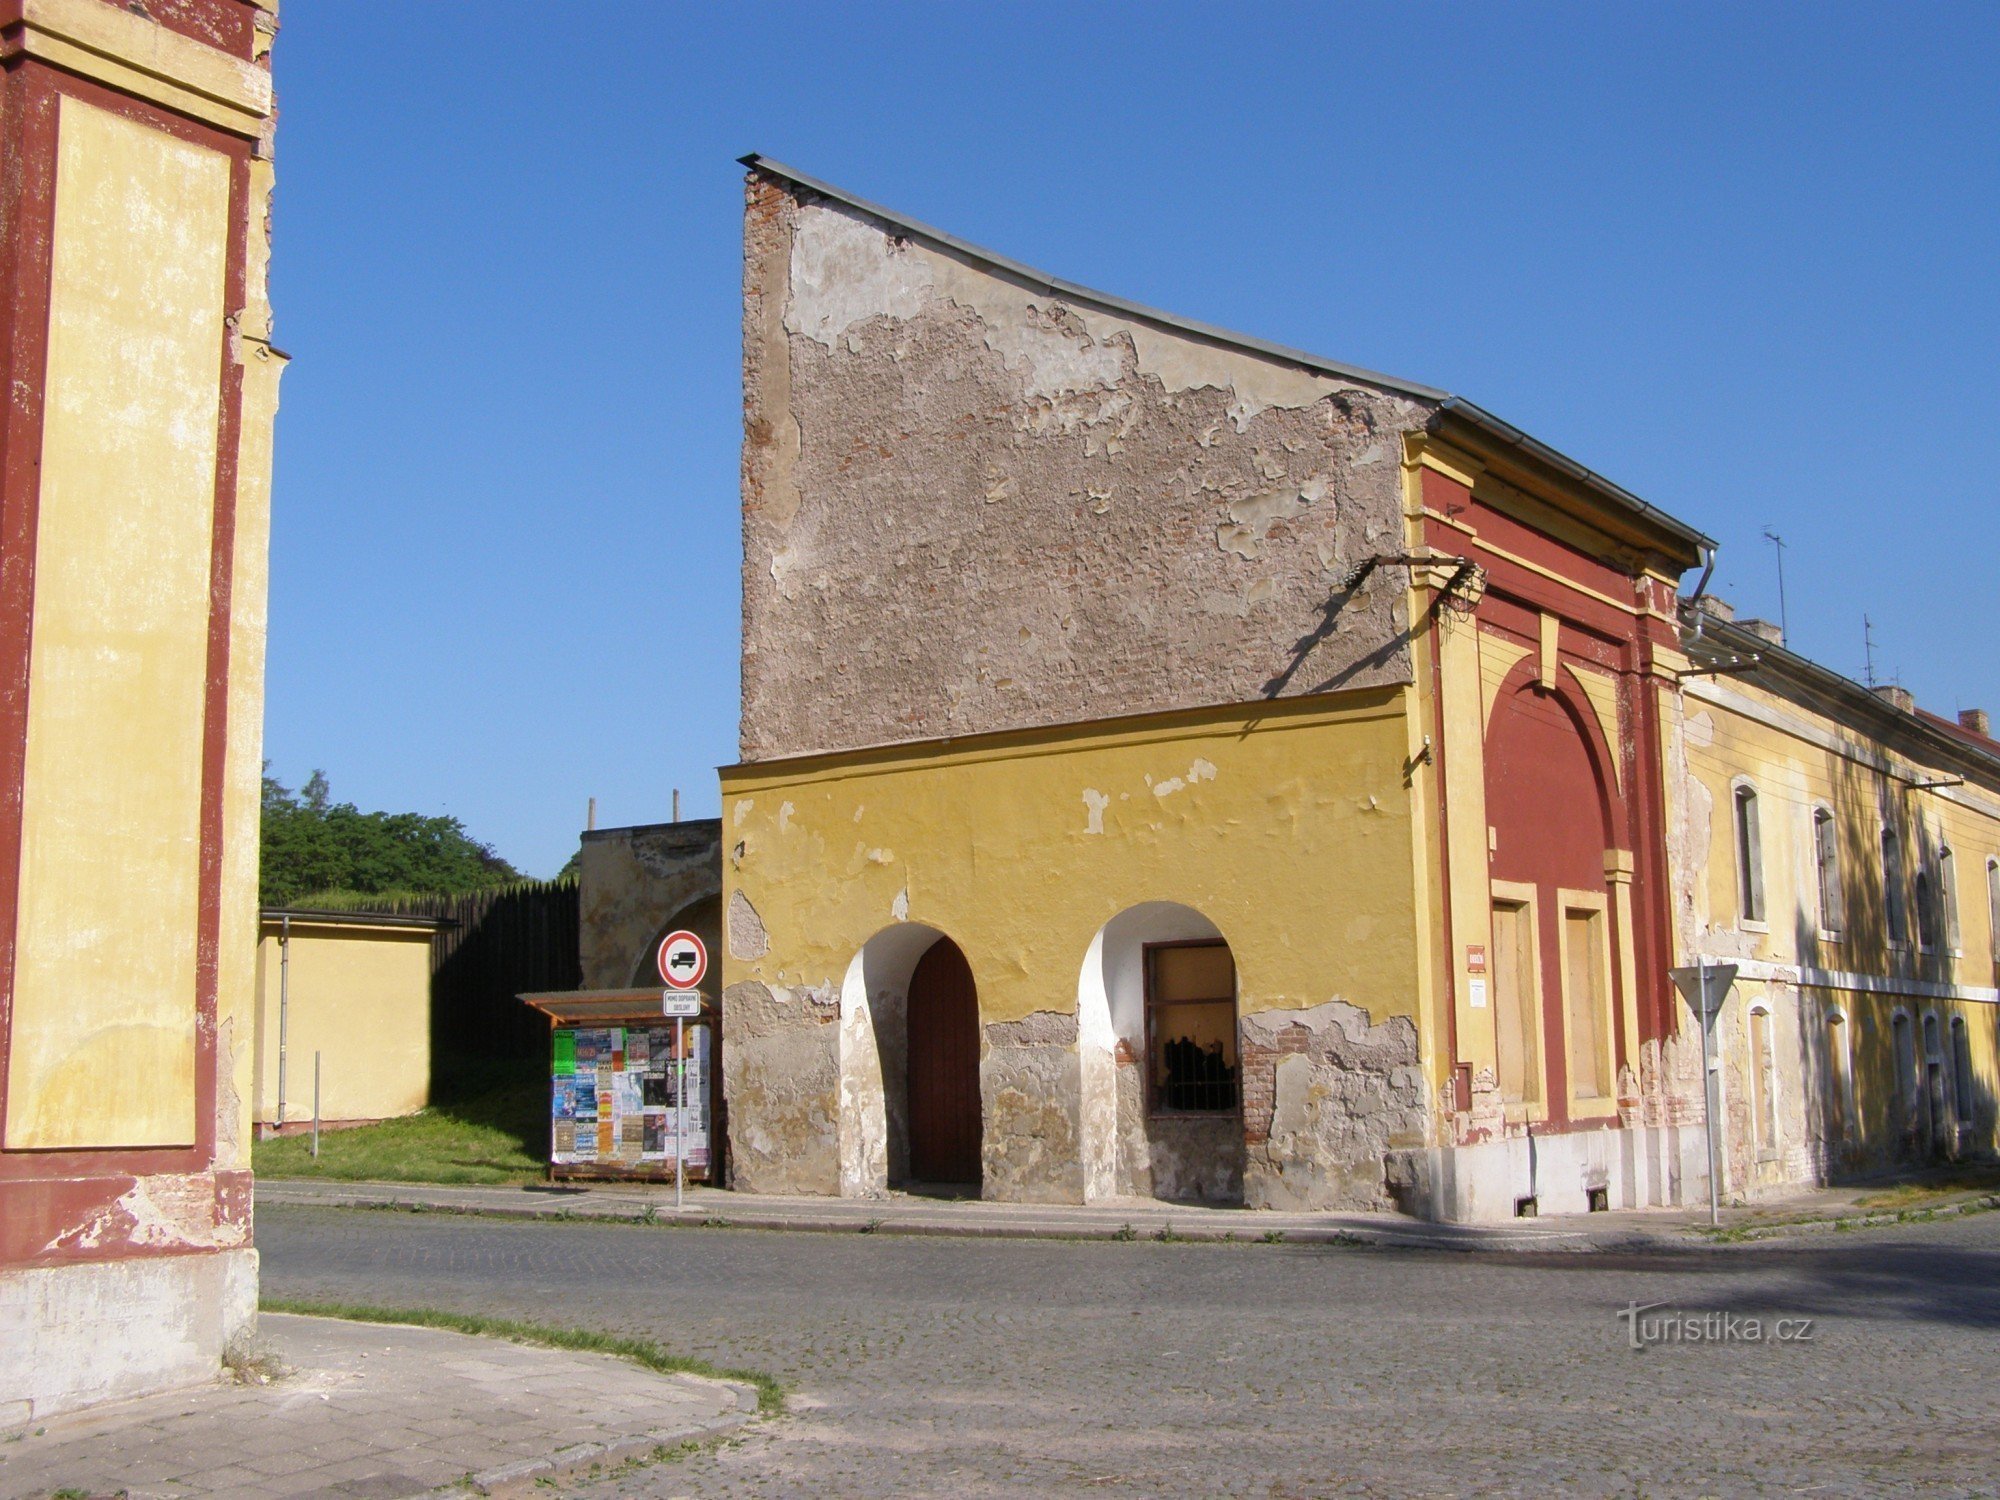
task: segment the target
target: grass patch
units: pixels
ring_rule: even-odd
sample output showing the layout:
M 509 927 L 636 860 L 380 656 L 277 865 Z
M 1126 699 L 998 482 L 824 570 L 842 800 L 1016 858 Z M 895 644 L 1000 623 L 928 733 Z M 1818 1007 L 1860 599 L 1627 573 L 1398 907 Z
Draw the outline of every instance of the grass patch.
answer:
M 545 1175 L 549 1084 L 541 1069 L 529 1063 L 482 1069 L 436 1085 L 436 1103 L 415 1115 L 352 1129 L 321 1133 L 319 1158 L 312 1157 L 310 1135 L 287 1136 L 254 1143 L 252 1165 L 258 1176 L 421 1182 L 439 1184 L 518 1184 L 542 1180 Z
M 704 1360 L 675 1355 L 647 1339 L 434 1309 L 391 1308 L 266 1297 L 259 1302 L 263 1311 L 385 1324 L 427 1327 L 545 1347 L 613 1355 L 655 1371 L 735 1381 L 755 1388 L 761 1414 L 779 1414 L 785 1409 L 783 1388 L 774 1378 L 758 1372 L 720 1368 Z
M 1963 1195 L 2000 1190 L 2000 1167 L 1992 1164 L 1973 1164 L 1946 1170 L 1862 1196 L 1856 1201 L 1857 1208 L 1871 1212 L 1888 1211 L 1941 1204 Z

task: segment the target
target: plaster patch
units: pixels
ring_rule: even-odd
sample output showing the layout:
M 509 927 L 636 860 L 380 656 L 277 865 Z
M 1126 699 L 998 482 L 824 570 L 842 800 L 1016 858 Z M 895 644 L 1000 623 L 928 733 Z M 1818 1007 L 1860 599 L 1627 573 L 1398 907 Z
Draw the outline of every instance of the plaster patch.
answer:
M 1105 794 L 1092 788 L 1085 788 L 1082 793 L 1082 800 L 1086 808 L 1087 822 L 1085 832 L 1092 835 L 1099 835 L 1103 833 L 1103 815 L 1109 805 L 1110 798 Z
M 891 912 L 893 919 L 898 922 L 903 922 L 908 919 L 909 907 L 909 896 L 907 886 L 898 892 L 892 903 Z
M 768 935 L 760 916 L 744 893 L 739 889 L 732 893 L 728 909 L 727 942 L 729 956 L 737 960 L 752 961 L 763 958 L 769 950 Z
M 800 207 L 791 246 L 790 294 L 783 319 L 786 329 L 834 349 L 851 326 L 878 315 L 907 320 L 923 308 L 932 287 L 932 257 L 888 236 L 874 225 L 822 206 L 809 204 Z

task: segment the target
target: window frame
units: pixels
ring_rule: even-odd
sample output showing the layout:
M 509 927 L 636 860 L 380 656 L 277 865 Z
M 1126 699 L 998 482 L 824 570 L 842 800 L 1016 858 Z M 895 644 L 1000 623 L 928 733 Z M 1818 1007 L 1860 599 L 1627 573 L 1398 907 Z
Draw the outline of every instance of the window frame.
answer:
M 1911 945 L 1910 915 L 1902 838 L 1893 823 L 1885 820 L 1882 824 L 1878 844 L 1883 893 L 1884 943 L 1890 952 L 1907 951 Z
M 1755 784 L 1746 777 L 1738 777 L 1731 784 L 1732 839 L 1737 877 L 1736 888 L 1737 924 L 1740 930 L 1768 932 L 1768 904 L 1761 836 L 1760 797 Z
M 1938 841 L 1936 899 L 1939 916 L 1939 938 L 1943 952 L 1955 957 L 1962 956 L 1962 934 L 1958 911 L 1955 852 L 1948 841 L 1941 837 Z
M 1166 939 L 1142 944 L 1142 998 L 1145 1050 L 1145 1105 L 1148 1118 L 1185 1119 L 1241 1119 L 1243 1114 L 1243 1057 L 1240 1010 L 1240 978 L 1232 949 L 1225 939 L 1215 938 Z M 1231 992 L 1226 998 L 1230 1008 L 1237 1053 L 1234 1104 L 1218 1109 L 1168 1108 L 1159 1102 L 1155 1066 L 1155 1017 L 1158 1007 L 1220 1003 L 1226 997 L 1205 997 L 1193 1000 L 1155 1001 L 1155 955 L 1158 951 L 1191 948 L 1221 948 L 1230 956 Z
M 1776 1063 L 1775 1017 L 1767 994 L 1750 1002 L 1745 1011 L 1746 1040 L 1749 1060 L 1752 1151 L 1759 1162 L 1779 1160 L 1782 1155 L 1782 1134 Z M 1758 1047 L 1759 1018 L 1763 1021 L 1763 1048 Z M 1764 1139 L 1766 1123 L 1769 1140 Z
M 1617 1112 L 1616 977 L 1611 951 L 1611 907 L 1606 892 L 1559 888 L 1556 893 L 1558 961 L 1562 995 L 1561 1020 L 1569 1119 L 1615 1116 Z M 1598 1057 L 1603 1076 L 1609 1080 L 1609 1093 L 1579 1093 L 1572 1065 L 1572 1000 L 1569 983 L 1570 969 L 1569 918 L 1572 912 L 1589 912 L 1593 918 L 1596 969 L 1601 982 Z
M 1524 1002 L 1533 1027 L 1536 1050 L 1536 1096 L 1531 1100 L 1503 1104 L 1508 1123 L 1541 1123 L 1549 1119 L 1549 1054 L 1543 946 L 1541 942 L 1539 887 L 1532 883 L 1492 880 L 1490 884 L 1489 906 L 1506 905 L 1521 908 L 1528 935 L 1528 963 L 1523 985 Z M 1491 994 L 1496 1032 L 1496 1083 L 1498 1079 L 1497 1035 L 1499 1020 L 1499 998 L 1496 987 Z M 1489 943 L 1489 956 L 1497 944 Z
M 1811 808 L 1811 832 L 1817 899 L 1818 938 L 1825 942 L 1844 942 L 1846 915 L 1844 879 L 1839 852 L 1839 821 L 1831 805 L 1820 803 Z
M 1830 1091 L 1837 1109 L 1837 1128 L 1830 1133 L 1829 1144 L 1845 1145 L 1858 1136 L 1858 1126 L 1853 1066 L 1852 1021 L 1844 1009 L 1837 1005 L 1827 1007 L 1822 1028 L 1829 1048 L 1829 1068 L 1832 1074 Z

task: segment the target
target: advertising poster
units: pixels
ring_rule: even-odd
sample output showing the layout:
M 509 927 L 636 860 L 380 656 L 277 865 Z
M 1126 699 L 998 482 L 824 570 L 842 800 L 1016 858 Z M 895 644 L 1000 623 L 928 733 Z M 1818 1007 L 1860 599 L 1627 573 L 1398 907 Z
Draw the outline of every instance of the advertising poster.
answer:
M 676 1055 L 674 1031 L 670 1024 L 636 1027 L 557 1026 L 552 1036 L 551 1163 L 558 1167 L 573 1165 L 652 1172 L 670 1168 L 682 1154 L 689 1168 L 706 1169 L 711 1161 L 710 1114 L 711 1026 L 705 1022 L 685 1027 L 685 1139 L 676 1134 L 676 1109 L 682 1087 L 682 1059 Z

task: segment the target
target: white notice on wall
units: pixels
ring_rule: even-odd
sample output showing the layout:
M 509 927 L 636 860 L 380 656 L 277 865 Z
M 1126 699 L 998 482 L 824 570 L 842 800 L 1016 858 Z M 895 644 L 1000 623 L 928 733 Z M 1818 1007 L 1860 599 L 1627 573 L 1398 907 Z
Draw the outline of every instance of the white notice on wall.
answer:
M 1487 982 L 1485 978 L 1476 976 L 1469 979 L 1469 1001 L 1471 1008 L 1480 1009 L 1487 1008 Z

